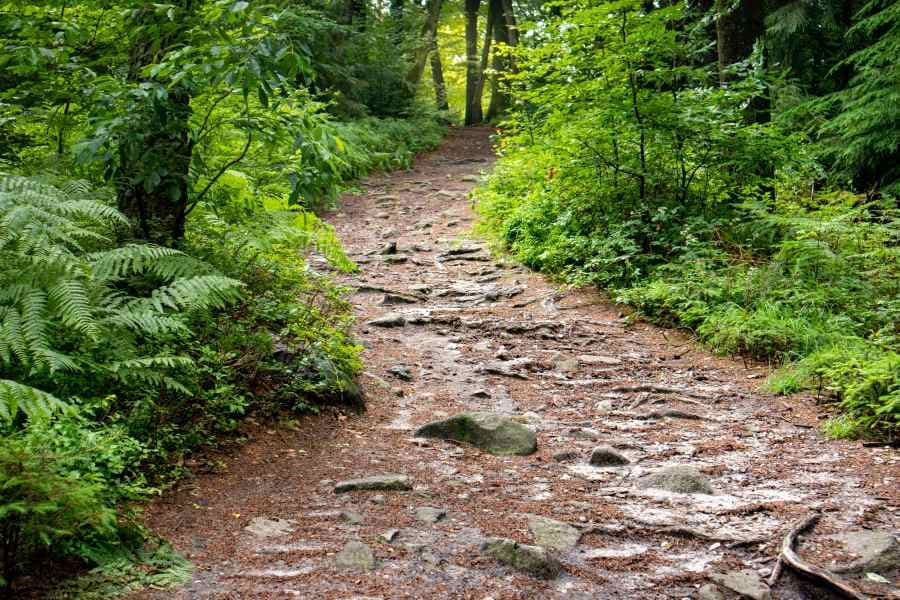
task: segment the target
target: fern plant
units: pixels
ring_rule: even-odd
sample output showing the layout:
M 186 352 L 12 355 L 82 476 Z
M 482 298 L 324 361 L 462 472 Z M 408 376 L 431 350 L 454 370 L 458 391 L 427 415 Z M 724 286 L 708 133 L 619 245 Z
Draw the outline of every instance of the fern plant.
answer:
M 219 275 L 208 265 L 177 250 L 146 245 L 116 245 L 113 238 L 116 228 L 126 223 L 125 218 L 87 185 L 76 181 L 59 188 L 36 178 L 0 175 L 0 419 L 12 421 L 20 412 L 31 418 L 47 414 L 65 405 L 60 396 L 77 392 L 67 380 L 74 373 L 89 373 L 97 390 L 97 378 L 113 383 L 185 390 L 172 373 L 189 361 L 187 357 L 144 353 L 148 342 L 185 332 L 184 315 L 194 310 L 221 307 L 239 297 L 241 282 Z

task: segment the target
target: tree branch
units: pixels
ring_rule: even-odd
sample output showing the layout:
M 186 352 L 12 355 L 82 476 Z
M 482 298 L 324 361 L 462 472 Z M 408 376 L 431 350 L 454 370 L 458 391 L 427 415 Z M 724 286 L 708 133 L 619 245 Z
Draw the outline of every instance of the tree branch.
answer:
M 243 160 L 246 156 L 252 142 L 252 131 L 247 134 L 247 140 L 240 154 L 235 158 L 224 165 L 219 171 L 207 184 L 201 192 L 185 211 L 185 218 L 197 206 L 215 183 L 225 172 Z

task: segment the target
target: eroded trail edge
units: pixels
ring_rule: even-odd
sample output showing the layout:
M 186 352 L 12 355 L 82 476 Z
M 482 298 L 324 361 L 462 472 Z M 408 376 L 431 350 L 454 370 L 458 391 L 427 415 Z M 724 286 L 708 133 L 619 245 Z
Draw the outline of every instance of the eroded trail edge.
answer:
M 784 572 L 771 590 L 765 582 L 775 565 L 783 537 L 812 510 L 822 514 L 814 532 L 802 536 L 796 550 L 812 563 L 838 570 L 863 593 L 896 594 L 898 509 L 898 451 L 825 440 L 815 432 L 817 408 L 810 398 L 776 398 L 758 390 L 766 368 L 711 357 L 676 333 L 631 322 L 592 290 L 563 292 L 540 276 L 490 255 L 483 242 L 469 237 L 474 218 L 468 193 L 493 160 L 487 128 L 455 131 L 438 151 L 419 160 L 413 170 L 370 178 L 362 195 L 348 196 L 329 220 L 362 270 L 345 281 L 358 290 L 353 297 L 366 367 L 362 380 L 369 410 L 364 414 L 304 418 L 297 430 L 260 427 L 238 453 L 224 458 L 225 473 L 197 476 L 149 508 L 148 522 L 197 565 L 192 584 L 159 597 L 202 598 L 723 598 L 824 598 L 825 591 Z M 464 436 L 482 447 L 440 439 Z

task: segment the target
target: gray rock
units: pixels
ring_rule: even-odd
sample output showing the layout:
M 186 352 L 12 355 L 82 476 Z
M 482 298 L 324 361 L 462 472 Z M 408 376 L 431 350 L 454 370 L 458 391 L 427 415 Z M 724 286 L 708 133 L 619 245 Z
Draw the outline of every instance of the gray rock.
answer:
M 378 252 L 383 255 L 392 255 L 397 254 L 398 248 L 396 241 L 392 241 L 384 245 Z
M 426 424 L 418 429 L 415 434 L 418 437 L 438 438 L 466 442 L 489 453 L 497 455 L 527 455 L 535 452 L 537 448 L 536 436 L 530 429 L 510 418 L 487 412 L 467 412 L 454 415 L 447 419 Z
M 752 600 L 768 600 L 772 597 L 769 587 L 755 571 L 751 570 L 735 570 L 724 573 L 715 573 L 710 576 L 710 579 L 721 586 L 735 592 L 742 598 L 749 598 Z
M 408 491 L 412 489 L 408 476 L 397 474 L 381 474 L 362 478 L 337 482 L 334 487 L 334 493 L 342 493 L 359 490 L 366 491 Z
M 341 520 L 351 524 L 357 525 L 363 523 L 363 517 L 359 514 L 355 512 L 351 511 L 342 511 L 339 516 Z
M 672 418 L 690 420 L 701 420 L 704 418 L 693 413 L 691 413 L 676 409 L 665 409 L 661 410 L 652 410 L 642 415 L 638 418 L 647 419 L 653 419 Z
M 624 456 L 610 446 L 603 445 L 593 449 L 589 460 L 589 464 L 596 466 L 619 466 L 629 464 L 630 461 Z
M 641 483 L 641 487 L 660 489 L 676 493 L 693 494 L 697 493 L 708 494 L 714 494 L 711 483 L 696 468 L 688 466 L 673 466 L 661 469 L 651 474 Z
M 583 364 L 588 365 L 607 365 L 611 366 L 620 365 L 622 361 L 619 359 L 614 357 L 595 355 L 580 355 L 576 358 Z
M 377 540 L 385 543 L 390 543 L 394 541 L 400 533 L 400 529 L 390 529 L 378 535 Z
M 527 574 L 542 579 L 552 579 L 558 576 L 562 569 L 561 564 L 544 549 L 536 546 L 521 545 L 512 540 L 503 538 L 493 538 L 487 540 L 482 544 L 481 549 L 484 554 Z
M 368 325 L 388 328 L 393 327 L 402 327 L 407 323 L 406 319 L 402 314 L 396 313 L 388 313 L 367 322 Z
M 368 571 L 374 569 L 375 565 L 375 559 L 371 549 L 366 545 L 358 541 L 350 541 L 344 547 L 336 556 L 335 559 L 337 566 L 345 569 L 359 571 Z
M 699 588 L 697 596 L 698 600 L 725 600 L 725 597 L 717 586 L 713 584 L 706 584 Z
M 411 381 L 413 378 L 411 370 L 408 366 L 402 365 L 398 365 L 390 368 L 388 372 L 399 379 L 406 381 Z
M 370 502 L 377 505 L 382 505 L 384 504 L 386 500 L 385 496 L 381 494 L 376 494 L 378 495 L 375 495 L 370 498 Z
M 416 518 L 420 521 L 427 523 L 435 523 L 445 518 L 447 512 L 443 509 L 432 507 L 426 507 L 417 508 L 415 512 Z
M 254 517 L 244 529 L 254 535 L 263 538 L 280 536 L 289 534 L 294 530 L 291 521 L 276 518 L 258 517 Z
M 530 515 L 528 519 L 528 527 L 533 536 L 535 543 L 539 546 L 559 551 L 569 551 L 577 545 L 581 537 L 581 532 L 568 524 L 538 515 Z
M 572 462 L 578 460 L 580 454 L 574 451 L 561 451 L 553 454 L 553 459 L 559 462 Z
M 391 305 L 414 304 L 420 300 L 412 296 L 403 295 L 392 293 L 386 293 L 383 298 L 381 304 L 384 305 Z
M 399 264 L 404 263 L 408 261 L 408 256 L 401 254 L 384 254 L 383 257 L 383 261 L 388 263 L 392 263 Z
M 871 572 L 886 573 L 900 568 L 900 544 L 898 544 L 897 536 L 890 532 L 881 530 L 851 530 L 829 536 L 829 538 L 843 544 L 846 550 L 857 558 L 847 563 L 839 563 L 832 566 L 834 571 L 846 573 L 854 573 Z

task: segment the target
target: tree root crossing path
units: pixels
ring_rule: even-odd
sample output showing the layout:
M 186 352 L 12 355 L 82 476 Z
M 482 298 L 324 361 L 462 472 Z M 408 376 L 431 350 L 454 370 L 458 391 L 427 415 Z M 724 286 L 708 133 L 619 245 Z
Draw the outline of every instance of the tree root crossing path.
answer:
M 365 366 L 361 381 L 368 409 L 359 414 L 329 410 L 291 425 L 247 425 L 248 444 L 216 457 L 222 467 L 206 474 L 201 469 L 147 509 L 147 523 L 196 564 L 192 580 L 180 589 L 137 594 L 147 598 L 470 598 L 479 600 L 517 598 L 835 598 L 848 596 L 898 598 L 900 458 L 896 449 L 826 439 L 817 431 L 822 410 L 811 396 L 777 397 L 762 390 L 767 367 L 713 356 L 679 333 L 635 321 L 593 290 L 567 290 L 493 253 L 471 232 L 475 219 L 469 192 L 492 166 L 490 129 L 454 130 L 438 150 L 419 159 L 413 169 L 372 177 L 329 218 L 361 272 L 340 277 L 351 287 Z

